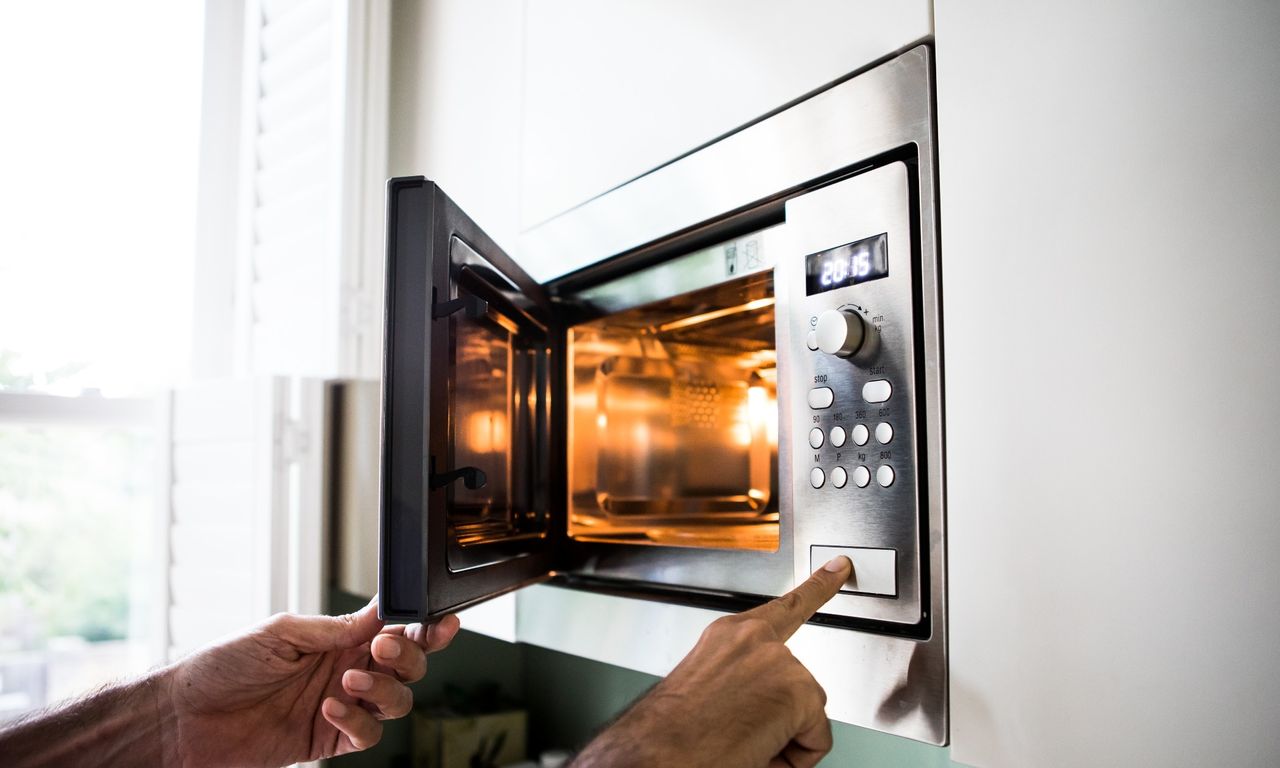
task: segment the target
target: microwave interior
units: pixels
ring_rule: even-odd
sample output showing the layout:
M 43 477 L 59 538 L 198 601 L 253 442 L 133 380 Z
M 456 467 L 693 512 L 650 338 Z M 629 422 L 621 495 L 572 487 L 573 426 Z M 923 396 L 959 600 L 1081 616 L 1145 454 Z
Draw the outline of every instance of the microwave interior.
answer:
M 727 281 L 565 328 L 566 407 L 567 537 L 580 542 L 776 551 L 779 545 L 777 375 L 772 271 Z M 453 463 L 480 472 L 483 482 L 456 484 L 448 507 L 451 567 L 465 568 L 503 555 L 492 547 L 548 534 L 551 516 L 537 513 L 550 502 L 550 488 L 542 487 L 535 459 L 550 448 L 551 417 L 543 405 L 552 399 L 546 345 L 522 340 L 520 325 L 495 309 L 493 300 L 485 316 L 453 319 L 457 382 L 454 392 L 458 417 L 452 426 Z
M 732 280 L 606 316 L 567 328 L 568 410 L 567 480 L 569 500 L 567 536 L 576 541 L 640 545 L 776 551 L 779 547 L 777 362 L 772 271 Z

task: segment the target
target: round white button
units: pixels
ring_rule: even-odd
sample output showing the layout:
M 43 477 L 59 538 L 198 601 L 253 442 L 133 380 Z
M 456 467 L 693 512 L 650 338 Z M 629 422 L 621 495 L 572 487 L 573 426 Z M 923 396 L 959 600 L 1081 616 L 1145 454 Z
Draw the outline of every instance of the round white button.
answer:
M 809 434 L 809 443 L 811 447 L 816 449 L 821 447 L 824 442 L 824 434 L 822 429 L 814 427 Z
M 895 479 L 895 474 L 893 468 L 888 465 L 883 465 L 878 468 L 876 475 L 877 481 L 882 487 L 888 487 L 892 485 Z
M 877 425 L 875 432 L 876 439 L 881 444 L 887 444 L 891 442 L 893 438 L 893 427 L 889 424 L 883 422 Z
M 809 331 L 806 338 L 806 345 L 810 350 L 815 351 L 819 349 L 816 331 Z
M 848 478 L 845 468 L 837 467 L 832 470 L 831 476 L 832 484 L 838 488 L 843 488 L 847 484 Z
M 853 472 L 853 478 L 855 485 L 860 488 L 864 488 L 869 484 L 871 476 L 869 470 L 864 466 L 857 466 Z
M 845 444 L 846 438 L 846 432 L 844 428 L 839 426 L 831 427 L 830 434 L 830 442 L 835 447 L 841 447 Z
M 825 482 L 825 473 L 820 467 L 814 467 L 811 471 L 811 484 L 813 488 L 821 488 Z
M 855 444 L 861 446 L 866 444 L 869 438 L 869 430 L 864 424 L 856 424 L 852 430 L 852 438 Z

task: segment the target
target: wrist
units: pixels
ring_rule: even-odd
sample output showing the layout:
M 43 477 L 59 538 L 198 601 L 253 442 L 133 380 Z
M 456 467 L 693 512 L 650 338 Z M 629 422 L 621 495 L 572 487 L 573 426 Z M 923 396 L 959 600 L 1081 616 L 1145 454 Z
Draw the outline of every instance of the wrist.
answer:
M 113 684 L 79 698 L 60 703 L 49 709 L 31 715 L 0 730 L 0 753 L 14 757 L 5 765 L 22 767 L 95 765 L 99 766 L 174 765 L 176 755 L 165 749 L 163 735 L 170 718 L 162 713 L 173 711 L 168 705 L 169 690 L 167 670 L 161 669 L 130 681 Z
M 179 725 L 173 695 L 173 687 L 177 664 L 172 664 L 152 671 L 147 677 L 149 705 L 156 726 L 155 734 L 158 751 L 159 764 L 165 766 L 180 766 L 186 764 L 179 748 L 180 742 Z

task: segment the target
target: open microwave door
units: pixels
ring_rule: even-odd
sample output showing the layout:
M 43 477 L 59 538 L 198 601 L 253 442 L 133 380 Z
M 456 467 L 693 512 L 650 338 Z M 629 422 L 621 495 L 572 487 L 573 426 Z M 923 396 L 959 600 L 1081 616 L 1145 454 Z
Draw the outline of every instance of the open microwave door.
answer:
M 430 621 L 493 596 L 548 577 L 565 536 L 564 518 L 553 519 L 552 476 L 555 453 L 552 449 L 553 397 L 558 339 L 545 293 L 431 181 L 415 177 L 392 179 L 388 184 L 386 310 L 381 472 L 379 610 L 385 620 Z

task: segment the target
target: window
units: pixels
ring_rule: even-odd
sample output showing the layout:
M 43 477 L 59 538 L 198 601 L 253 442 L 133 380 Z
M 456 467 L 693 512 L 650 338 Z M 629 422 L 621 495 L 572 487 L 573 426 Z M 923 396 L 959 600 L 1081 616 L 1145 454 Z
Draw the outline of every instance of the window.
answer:
M 0 3 L 0 92 L 5 94 L 6 114 L 0 148 L 0 345 L 0 721 L 159 661 L 153 585 L 162 575 L 155 512 L 160 491 L 156 396 L 188 374 L 203 4 L 197 0 L 72 0 L 62 3 Z

